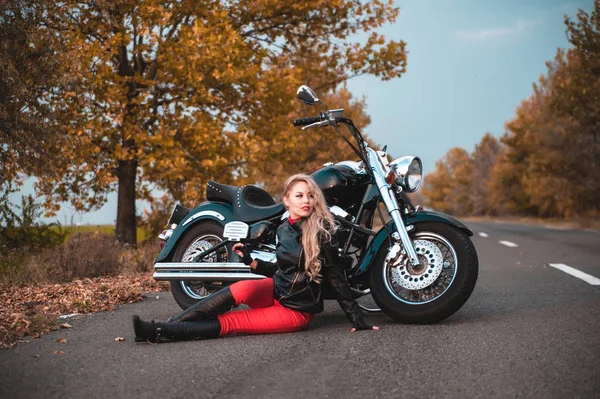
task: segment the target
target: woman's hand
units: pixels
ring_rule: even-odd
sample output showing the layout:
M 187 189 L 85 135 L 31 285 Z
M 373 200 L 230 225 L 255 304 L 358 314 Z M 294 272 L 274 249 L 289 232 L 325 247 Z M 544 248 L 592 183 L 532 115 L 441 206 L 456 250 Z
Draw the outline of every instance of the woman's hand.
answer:
M 253 261 L 253 259 L 250 255 L 246 247 L 241 243 L 236 243 L 232 248 L 237 254 L 245 265 L 251 265 Z
M 372 326 L 368 324 L 362 318 L 357 320 L 353 324 L 353 328 L 349 331 L 352 333 L 358 330 L 378 330 L 381 328 L 377 326 Z

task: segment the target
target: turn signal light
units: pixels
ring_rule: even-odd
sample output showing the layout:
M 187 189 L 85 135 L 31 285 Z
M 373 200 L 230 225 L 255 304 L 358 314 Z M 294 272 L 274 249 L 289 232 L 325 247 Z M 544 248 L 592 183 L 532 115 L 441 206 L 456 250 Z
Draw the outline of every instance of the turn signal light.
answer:
M 396 178 L 396 172 L 395 174 L 394 170 L 390 170 L 385 179 L 388 184 L 393 184 Z

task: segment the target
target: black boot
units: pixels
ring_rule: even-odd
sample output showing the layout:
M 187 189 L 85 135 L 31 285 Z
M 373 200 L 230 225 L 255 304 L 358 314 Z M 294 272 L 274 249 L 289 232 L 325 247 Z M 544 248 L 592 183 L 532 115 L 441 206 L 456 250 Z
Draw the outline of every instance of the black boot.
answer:
M 142 321 L 138 315 L 133 315 L 133 324 L 135 336 L 135 342 L 143 342 L 145 341 L 156 342 L 156 329 L 154 321 Z
M 221 326 L 218 318 L 213 318 L 208 320 L 184 322 L 155 322 L 156 330 L 156 337 L 158 342 L 169 340 L 183 340 L 206 339 L 219 337 L 221 329 Z
M 168 321 L 177 322 L 192 321 L 196 321 L 209 319 L 226 312 L 236 305 L 235 300 L 232 295 L 229 287 L 225 287 L 203 299 L 187 309 L 179 315 L 170 318 Z
M 221 327 L 219 320 L 216 318 L 210 320 L 191 322 L 168 322 L 142 321 L 137 315 L 133 317 L 133 321 L 135 336 L 135 342 L 141 342 L 148 341 L 153 343 L 171 340 L 188 340 L 199 339 L 216 338 L 220 335 Z

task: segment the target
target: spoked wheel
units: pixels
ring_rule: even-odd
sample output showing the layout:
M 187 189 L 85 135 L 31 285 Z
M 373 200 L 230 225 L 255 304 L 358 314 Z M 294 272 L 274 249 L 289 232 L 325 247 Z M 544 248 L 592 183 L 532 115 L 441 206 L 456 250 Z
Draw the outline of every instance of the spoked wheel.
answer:
M 173 262 L 192 262 L 195 256 L 223 241 L 222 234 L 224 229 L 219 224 L 210 222 L 203 222 L 195 226 L 188 231 L 176 248 L 173 258 Z M 171 281 L 171 290 L 175 300 L 182 309 L 186 309 L 205 297 L 222 288 L 225 284 L 219 282 L 211 283 L 196 281 L 181 280 L 179 281 Z M 204 258 L 203 262 L 226 262 L 228 258 L 227 248 L 223 247 L 212 254 Z
M 411 235 L 412 240 L 420 262 L 418 266 L 412 266 L 406 257 L 387 262 L 389 247 L 383 246 L 378 254 L 371 276 L 371 286 L 374 298 L 385 313 L 398 321 L 409 323 L 434 323 L 452 315 L 465 303 L 474 289 L 478 274 L 478 260 L 474 246 L 465 232 L 448 225 L 440 223 L 423 223 L 417 225 Z

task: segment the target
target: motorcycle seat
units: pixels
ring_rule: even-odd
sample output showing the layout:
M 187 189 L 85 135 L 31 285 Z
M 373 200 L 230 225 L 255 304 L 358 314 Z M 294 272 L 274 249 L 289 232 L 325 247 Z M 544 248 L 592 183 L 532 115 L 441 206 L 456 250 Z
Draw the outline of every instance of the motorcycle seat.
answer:
M 283 203 L 276 203 L 272 196 L 262 189 L 256 186 L 250 185 L 239 187 L 222 184 L 211 180 L 207 183 L 206 196 L 209 201 L 218 201 L 228 203 L 232 205 L 235 219 L 243 222 L 250 223 L 274 217 L 282 214 L 286 211 Z

